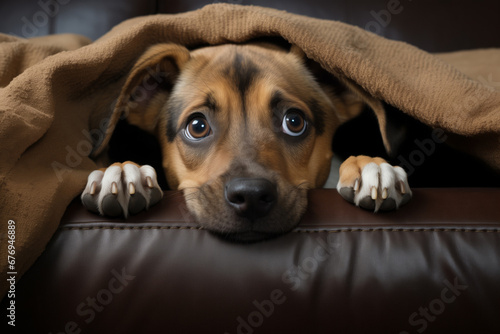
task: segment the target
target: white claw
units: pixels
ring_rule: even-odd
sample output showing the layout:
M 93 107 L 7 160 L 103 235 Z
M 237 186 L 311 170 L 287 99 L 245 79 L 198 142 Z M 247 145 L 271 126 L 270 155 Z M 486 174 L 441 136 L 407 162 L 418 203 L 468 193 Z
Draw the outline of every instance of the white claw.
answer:
M 94 196 L 96 194 L 97 184 L 95 180 L 94 182 L 92 182 L 90 190 L 90 195 Z
M 132 183 L 129 183 L 129 193 L 130 195 L 134 195 L 136 191 L 136 189 L 134 183 L 130 182 Z
M 388 189 L 386 188 L 384 188 L 382 193 L 382 197 L 384 200 L 388 198 Z
M 378 195 L 377 190 L 377 188 L 376 187 L 372 187 L 371 192 L 371 196 L 372 200 L 376 200 Z
M 147 176 L 146 179 L 147 184 L 148 188 L 152 189 L 154 186 L 152 180 L 150 176 Z
M 356 193 L 359 189 L 359 178 L 356 178 L 353 189 L 354 189 L 354 190 Z
M 117 195 L 118 194 L 118 190 L 117 183 L 115 182 L 113 182 L 111 188 L 111 192 L 113 195 Z
M 399 181 L 401 195 L 402 193 L 403 195 L 406 194 L 406 190 L 405 185 L 403 181 Z

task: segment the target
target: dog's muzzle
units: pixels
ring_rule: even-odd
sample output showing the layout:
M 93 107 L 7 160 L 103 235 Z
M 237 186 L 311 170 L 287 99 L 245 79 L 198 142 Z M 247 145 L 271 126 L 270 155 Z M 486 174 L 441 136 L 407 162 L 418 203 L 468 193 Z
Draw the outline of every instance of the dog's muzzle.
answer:
M 281 178 L 275 172 L 248 163 L 243 165 L 233 165 L 226 174 L 221 175 L 211 182 L 206 182 L 197 189 L 191 188 L 185 188 L 186 203 L 189 209 L 195 216 L 200 226 L 227 241 L 242 242 L 254 242 L 276 237 L 290 231 L 297 225 L 307 206 L 307 189 L 290 184 Z M 249 164 L 252 168 L 249 171 Z

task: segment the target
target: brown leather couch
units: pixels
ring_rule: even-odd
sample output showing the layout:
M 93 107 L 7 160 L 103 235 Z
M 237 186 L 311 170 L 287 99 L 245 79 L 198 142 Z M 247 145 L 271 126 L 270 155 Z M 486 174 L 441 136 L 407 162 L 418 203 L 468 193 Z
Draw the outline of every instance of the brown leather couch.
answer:
M 58 231 L 39 260 L 18 283 L 16 289 L 16 331 L 24 333 L 500 333 L 500 188 L 416 188 L 412 201 L 397 212 L 373 214 L 348 204 L 333 190 L 310 191 L 310 205 L 302 222 L 293 232 L 275 239 L 253 244 L 232 244 L 198 228 L 189 215 L 179 193 L 168 191 L 159 205 L 126 221 L 99 217 L 85 211 L 76 199 L 68 209 Z M 460 4 L 456 1 L 325 1 L 259 1 L 235 0 L 231 3 L 264 5 L 321 18 L 342 20 L 391 38 L 406 41 L 431 52 L 498 46 L 500 3 L 491 1 L 477 1 Z M 74 32 L 96 39 L 117 23 L 131 16 L 159 13 L 174 13 L 198 8 L 208 2 L 191 0 L 173 1 L 133 0 L 127 1 L 40 0 L 0 3 L 0 31 L 27 37 L 51 33 Z M 3 300 L 1 325 L 10 333 L 13 329 L 3 314 L 8 306 Z

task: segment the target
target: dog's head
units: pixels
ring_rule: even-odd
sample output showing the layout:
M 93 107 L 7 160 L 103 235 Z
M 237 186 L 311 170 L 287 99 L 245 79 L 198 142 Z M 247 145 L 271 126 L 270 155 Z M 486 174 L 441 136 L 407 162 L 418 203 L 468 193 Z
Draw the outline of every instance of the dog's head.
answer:
M 339 123 L 338 96 L 315 80 L 305 63 L 305 59 L 298 49 L 287 50 L 267 44 L 225 45 L 205 47 L 190 51 L 180 45 L 164 44 L 152 47 L 137 61 L 122 91 L 121 102 L 126 102 L 128 122 L 156 135 L 162 147 L 163 165 L 170 188 L 182 190 L 188 207 L 199 223 L 209 230 L 239 240 L 255 240 L 289 231 L 297 224 L 307 205 L 307 189 L 323 186 L 330 170 L 332 136 Z

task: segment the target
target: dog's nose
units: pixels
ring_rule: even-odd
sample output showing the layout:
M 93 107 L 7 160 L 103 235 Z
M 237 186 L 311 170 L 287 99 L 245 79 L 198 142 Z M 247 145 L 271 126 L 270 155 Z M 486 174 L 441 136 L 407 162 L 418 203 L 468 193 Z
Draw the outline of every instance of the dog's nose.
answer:
M 261 178 L 234 178 L 226 184 L 225 193 L 227 202 L 233 207 L 238 215 L 254 220 L 267 215 L 274 205 L 277 199 L 277 192 L 276 185 L 267 179 Z

